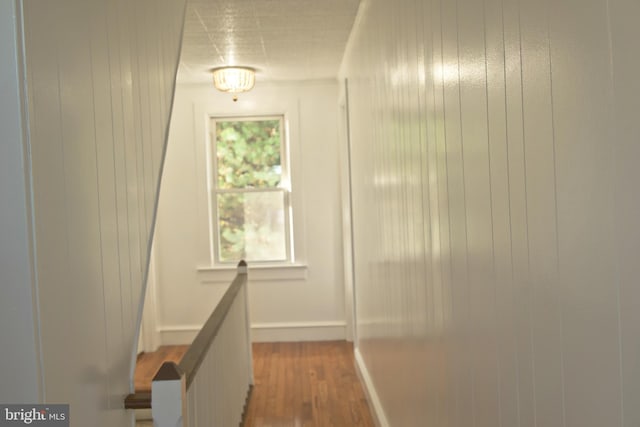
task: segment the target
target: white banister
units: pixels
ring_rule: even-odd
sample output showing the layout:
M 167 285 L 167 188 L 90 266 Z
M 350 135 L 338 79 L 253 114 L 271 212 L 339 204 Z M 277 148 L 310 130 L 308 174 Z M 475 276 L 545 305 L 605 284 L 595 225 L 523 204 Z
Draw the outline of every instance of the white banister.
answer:
M 152 413 L 155 427 L 226 427 L 237 426 L 241 423 L 244 408 L 253 380 L 250 329 L 247 289 L 247 265 L 242 260 L 238 266 L 238 274 L 201 330 L 178 366 L 171 362 L 165 363 L 153 379 L 151 399 Z

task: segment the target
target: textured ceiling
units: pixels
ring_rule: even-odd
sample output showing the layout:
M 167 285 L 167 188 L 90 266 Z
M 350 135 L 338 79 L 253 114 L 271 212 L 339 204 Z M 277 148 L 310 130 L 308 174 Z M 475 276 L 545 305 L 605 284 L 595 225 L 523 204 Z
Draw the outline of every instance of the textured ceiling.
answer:
M 255 67 L 258 71 L 257 80 L 299 80 L 331 78 L 336 76 L 357 11 L 359 0 L 189 0 L 187 10 L 181 60 L 178 76 L 179 82 L 194 82 L 211 81 L 210 68 L 226 65 L 243 65 Z

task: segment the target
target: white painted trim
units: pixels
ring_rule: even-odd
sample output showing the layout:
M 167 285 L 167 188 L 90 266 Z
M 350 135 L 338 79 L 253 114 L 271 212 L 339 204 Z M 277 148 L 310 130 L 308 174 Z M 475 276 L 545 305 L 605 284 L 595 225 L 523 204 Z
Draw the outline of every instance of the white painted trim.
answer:
M 160 333 L 167 332 L 191 332 L 195 331 L 195 332 L 199 331 L 202 327 L 202 325 L 184 325 L 180 326 L 163 326 L 158 328 L 158 329 Z
M 219 122 L 228 121 L 277 121 L 279 125 L 280 143 L 280 184 L 274 188 L 235 188 L 229 189 L 219 188 L 216 178 L 207 180 L 207 193 L 210 199 L 209 204 L 210 210 L 209 217 L 212 222 L 210 234 L 211 242 L 210 246 L 212 263 L 216 264 L 221 263 L 220 245 L 219 214 L 217 207 L 217 197 L 223 194 L 273 192 L 281 193 L 282 197 L 284 216 L 285 248 L 286 255 L 285 260 L 279 261 L 293 263 L 295 259 L 294 252 L 291 196 L 292 188 L 292 180 L 291 165 L 289 153 L 290 149 L 289 118 L 287 114 L 247 115 L 226 114 L 222 115 L 209 115 L 207 122 L 207 164 L 209 177 L 218 177 L 217 138 L 212 136 L 217 134 L 217 127 Z M 265 262 L 278 262 L 276 259 Z
M 300 263 L 293 263 L 291 264 L 258 264 L 248 265 L 249 282 L 272 281 L 286 281 L 307 280 L 308 265 Z M 200 279 L 201 283 L 221 283 L 228 284 L 233 280 L 237 272 L 237 267 L 234 265 L 223 266 L 198 267 L 197 272 Z
M 306 260 L 306 242 L 304 192 L 300 190 L 303 180 L 301 153 L 301 144 L 295 142 L 300 140 L 301 121 L 299 100 L 277 97 L 270 97 L 262 98 L 254 91 L 240 98 L 230 111 L 229 106 L 222 107 L 213 97 L 209 101 L 193 103 L 193 110 L 194 118 L 193 125 L 196 149 L 206 160 L 198 169 L 199 188 L 198 192 L 206 197 L 207 207 L 199 212 L 199 227 L 202 231 L 199 239 L 206 239 L 206 242 L 199 242 L 199 249 L 198 260 L 208 259 L 211 263 L 213 258 L 212 235 L 212 208 L 207 190 L 207 184 L 210 177 L 210 168 L 204 167 L 211 155 L 209 142 L 208 121 L 211 116 L 271 116 L 275 114 L 284 116 L 288 142 L 287 158 L 289 166 L 290 181 L 289 202 L 293 242 L 291 246 L 292 254 L 292 260 Z M 203 93 L 214 93 L 215 89 L 209 84 L 201 84 L 185 86 L 185 90 L 202 89 Z M 255 89 L 259 92 L 266 89 Z M 261 102 L 255 99 L 257 95 Z M 334 85 L 336 80 L 332 79 Z
M 280 342 L 346 340 L 346 323 L 343 321 L 325 321 L 323 322 L 281 322 L 253 323 L 251 327 L 252 342 Z M 197 325 L 187 325 L 185 326 L 163 326 L 158 329 L 161 337 L 161 345 L 181 345 L 190 344 L 197 334 L 201 327 Z
M 357 342 L 356 317 L 354 275 L 353 238 L 352 210 L 350 145 L 347 83 L 345 79 L 341 87 L 341 98 L 339 102 L 339 109 L 340 115 L 339 126 L 340 130 L 339 159 L 341 207 L 343 264 L 343 271 L 345 306 L 345 316 L 347 323 L 346 333 L 347 341 Z
M 252 342 L 278 342 L 317 341 L 342 340 L 346 339 L 346 323 L 343 321 L 329 321 L 325 322 L 284 322 L 252 323 Z
M 248 269 L 253 272 L 282 269 L 286 270 L 295 269 L 306 269 L 308 264 L 300 263 L 284 263 L 270 264 L 266 263 L 264 264 L 248 264 Z M 232 271 L 237 272 L 237 266 L 232 264 L 227 265 L 221 265 L 206 267 L 197 267 L 198 272 L 219 271 Z
M 165 326 L 157 328 L 160 336 L 160 341 L 161 345 L 188 345 L 192 343 L 203 325 L 188 325 L 186 326 Z
M 373 381 L 366 367 L 366 365 L 358 348 L 357 347 L 354 351 L 356 370 L 363 386 L 375 422 L 378 427 L 391 427 L 384 412 L 381 402 L 374 386 Z
M 326 321 L 324 322 L 276 322 L 254 323 L 252 325 L 252 329 L 280 329 L 287 328 L 291 329 L 306 328 L 329 327 L 344 327 L 346 322 L 340 321 Z
M 158 281 L 158 275 L 156 257 L 157 252 L 156 247 L 157 244 L 154 240 L 150 253 L 146 290 L 144 296 L 144 302 L 141 327 L 138 354 L 140 351 L 151 352 L 156 351 L 161 344 L 161 338 L 157 326 L 157 309 L 158 303 L 156 290 Z

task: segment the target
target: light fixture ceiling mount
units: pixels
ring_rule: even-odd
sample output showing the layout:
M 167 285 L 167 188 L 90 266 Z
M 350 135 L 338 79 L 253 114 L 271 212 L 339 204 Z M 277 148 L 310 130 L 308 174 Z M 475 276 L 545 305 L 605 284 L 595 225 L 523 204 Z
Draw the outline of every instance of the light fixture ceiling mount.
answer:
M 226 66 L 213 69 L 213 80 L 215 88 L 220 91 L 234 94 L 233 100 L 237 101 L 237 93 L 246 92 L 252 89 L 255 83 L 255 69 L 251 67 L 241 66 Z

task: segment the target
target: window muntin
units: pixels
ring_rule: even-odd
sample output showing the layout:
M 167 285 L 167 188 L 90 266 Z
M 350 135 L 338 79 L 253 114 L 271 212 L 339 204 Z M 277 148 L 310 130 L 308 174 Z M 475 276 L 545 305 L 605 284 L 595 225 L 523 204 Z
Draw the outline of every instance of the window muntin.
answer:
M 291 262 L 289 189 L 284 184 L 289 181 L 286 160 L 286 148 L 284 135 L 283 117 L 271 117 L 211 118 L 213 174 L 212 181 L 213 246 L 214 262 L 219 263 L 232 263 L 242 259 L 254 262 Z

